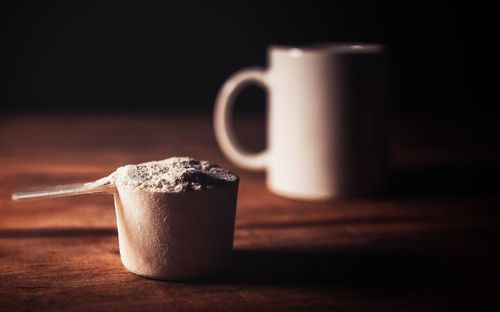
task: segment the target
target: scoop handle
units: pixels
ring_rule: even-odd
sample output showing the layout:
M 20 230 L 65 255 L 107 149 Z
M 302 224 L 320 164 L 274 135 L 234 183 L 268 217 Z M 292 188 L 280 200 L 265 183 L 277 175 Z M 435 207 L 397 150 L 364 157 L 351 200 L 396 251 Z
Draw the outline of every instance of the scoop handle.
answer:
M 12 200 L 19 201 L 19 200 L 42 199 L 60 197 L 78 195 L 82 194 L 97 193 L 112 193 L 115 189 L 115 185 L 110 181 L 112 180 L 102 182 L 102 179 L 97 181 L 84 183 L 78 183 L 72 184 L 60 185 L 44 188 L 37 189 L 25 190 L 16 191 L 12 193 Z

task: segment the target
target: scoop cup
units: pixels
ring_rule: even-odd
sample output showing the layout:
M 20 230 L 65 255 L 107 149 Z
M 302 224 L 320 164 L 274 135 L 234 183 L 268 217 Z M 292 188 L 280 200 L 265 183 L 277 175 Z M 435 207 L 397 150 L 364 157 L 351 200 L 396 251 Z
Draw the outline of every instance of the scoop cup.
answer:
M 58 197 L 90 193 L 102 193 L 113 194 L 117 221 L 120 255 L 123 265 L 131 272 L 144 277 L 165 280 L 185 280 L 201 278 L 221 271 L 230 263 L 232 255 L 238 183 L 237 177 L 231 181 L 206 189 L 173 192 L 157 191 L 145 188 L 134 187 L 117 178 L 123 167 L 107 177 L 93 182 L 59 186 L 37 190 L 15 192 L 11 197 L 15 200 Z

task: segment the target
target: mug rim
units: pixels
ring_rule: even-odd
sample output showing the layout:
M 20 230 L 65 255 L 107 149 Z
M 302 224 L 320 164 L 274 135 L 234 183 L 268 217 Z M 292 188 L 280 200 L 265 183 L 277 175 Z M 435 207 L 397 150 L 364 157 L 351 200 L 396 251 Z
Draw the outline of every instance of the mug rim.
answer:
M 347 53 L 352 54 L 375 53 L 384 53 L 385 47 L 381 44 L 376 43 L 354 42 L 342 42 L 338 43 L 315 43 L 308 45 L 289 45 L 273 44 L 268 47 L 268 52 L 285 52 L 293 56 L 298 57 L 304 54 L 323 54 Z

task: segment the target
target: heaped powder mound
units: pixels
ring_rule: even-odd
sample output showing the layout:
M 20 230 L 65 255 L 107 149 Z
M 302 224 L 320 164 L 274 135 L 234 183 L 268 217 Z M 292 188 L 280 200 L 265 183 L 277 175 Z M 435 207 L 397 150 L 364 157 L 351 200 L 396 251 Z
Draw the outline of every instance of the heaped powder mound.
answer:
M 134 165 L 128 165 L 118 168 L 116 172 L 116 183 L 124 185 L 131 188 L 144 190 L 152 192 L 171 192 L 175 193 L 189 191 L 207 190 L 237 182 L 238 178 L 235 174 L 212 163 L 187 157 L 173 157 L 163 160 L 155 161 Z

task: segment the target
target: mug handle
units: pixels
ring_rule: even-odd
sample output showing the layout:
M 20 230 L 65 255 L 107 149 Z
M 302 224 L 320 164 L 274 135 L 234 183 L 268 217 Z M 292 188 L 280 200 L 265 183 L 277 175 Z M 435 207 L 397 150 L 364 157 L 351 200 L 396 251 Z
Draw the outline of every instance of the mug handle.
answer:
M 214 125 L 215 135 L 221 149 L 228 158 L 237 165 L 243 168 L 253 170 L 260 170 L 265 169 L 267 161 L 267 148 L 261 152 L 251 154 L 246 152 L 236 137 L 232 117 L 234 104 L 239 92 L 250 85 L 255 84 L 268 89 L 268 85 L 265 68 L 251 67 L 239 71 L 232 75 L 224 84 L 220 90 L 216 100 L 214 115 Z

